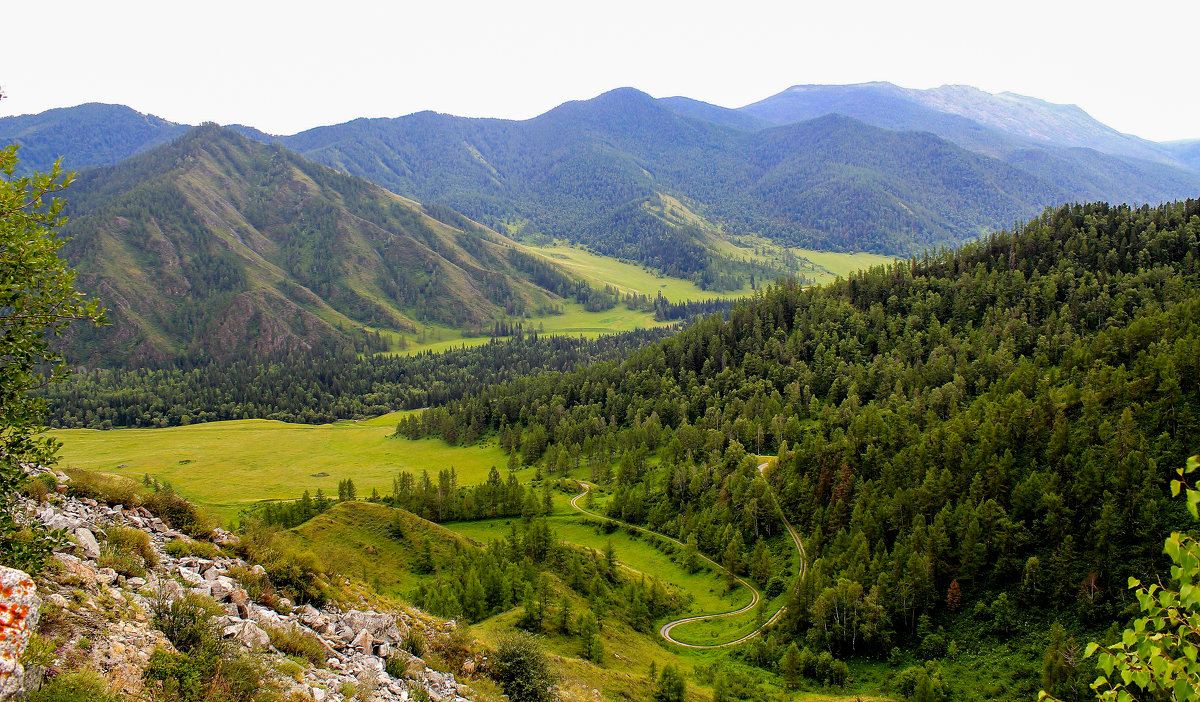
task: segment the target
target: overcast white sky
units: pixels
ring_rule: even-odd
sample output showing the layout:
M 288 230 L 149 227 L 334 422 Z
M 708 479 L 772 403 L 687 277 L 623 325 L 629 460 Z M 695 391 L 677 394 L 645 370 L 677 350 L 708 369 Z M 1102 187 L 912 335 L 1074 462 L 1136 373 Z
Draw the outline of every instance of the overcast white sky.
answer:
M 1200 0 L 1078 1 L 867 0 L 705 1 L 606 0 L 602 2 L 487 0 L 227 2 L 218 0 L 200 3 L 63 1 L 7 3 L 0 15 L 0 84 L 9 98 L 0 103 L 0 115 L 23 114 L 93 101 L 119 103 L 178 122 L 245 123 L 279 135 L 360 117 L 397 116 L 426 109 L 468 116 L 529 118 L 567 100 L 588 98 L 615 87 L 632 86 L 656 96 L 683 95 L 730 107 L 745 105 L 796 84 L 889 81 L 914 89 L 961 82 L 993 92 L 1011 91 L 1078 106 L 1117 129 L 1157 141 L 1200 137 L 1200 91 L 1194 86 L 1200 63 L 1193 36 L 1200 23 Z

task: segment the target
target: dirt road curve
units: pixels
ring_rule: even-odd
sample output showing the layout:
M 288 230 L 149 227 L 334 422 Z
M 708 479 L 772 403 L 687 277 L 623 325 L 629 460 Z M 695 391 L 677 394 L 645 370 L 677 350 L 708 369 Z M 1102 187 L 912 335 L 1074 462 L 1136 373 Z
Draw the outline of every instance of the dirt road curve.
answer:
M 699 649 L 711 649 L 729 647 L 741 644 L 757 636 L 768 626 L 774 623 L 784 614 L 786 607 L 781 606 L 770 619 L 750 633 L 739 638 L 725 643 L 700 645 L 682 642 L 672 637 L 671 631 L 677 626 L 691 622 L 708 620 L 739 615 L 751 610 L 761 601 L 762 595 L 749 581 L 735 575 L 734 579 L 749 590 L 752 595 L 751 602 L 740 608 L 726 612 L 687 617 L 663 624 L 659 631 L 660 635 L 669 642 L 688 648 Z M 578 481 L 584 490 L 570 501 L 571 506 L 578 511 L 594 518 L 615 523 L 663 538 L 682 547 L 683 543 L 667 535 L 592 512 L 579 505 L 579 500 L 587 495 L 592 486 L 584 481 Z M 799 576 L 804 574 L 806 566 L 806 557 L 803 545 L 797 533 L 780 509 L 780 515 L 794 542 L 800 557 Z M 725 572 L 724 567 L 700 553 L 699 557 L 719 571 Z M 759 474 L 764 474 L 768 464 L 764 462 L 758 466 Z M 772 492 L 772 498 L 779 510 L 778 502 Z

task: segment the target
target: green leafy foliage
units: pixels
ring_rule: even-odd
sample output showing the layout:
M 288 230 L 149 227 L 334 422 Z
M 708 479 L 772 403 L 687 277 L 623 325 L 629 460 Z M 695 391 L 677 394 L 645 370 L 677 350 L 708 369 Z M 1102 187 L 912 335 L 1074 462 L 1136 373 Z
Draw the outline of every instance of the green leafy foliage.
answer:
M 1170 559 L 1173 588 L 1155 584 L 1145 587 L 1135 578 L 1128 579 L 1143 616 L 1138 618 L 1121 635 L 1119 642 L 1105 646 L 1094 642 L 1088 644 L 1085 653 L 1089 658 L 1095 654 L 1101 674 L 1092 685 L 1098 699 L 1125 702 L 1154 699 L 1185 700 L 1200 700 L 1200 546 L 1200 540 L 1174 531 L 1165 541 L 1164 551 Z M 1178 472 L 1179 478 L 1171 481 L 1171 493 L 1177 497 L 1182 493 L 1192 519 L 1200 519 L 1196 506 L 1200 501 L 1200 490 L 1195 489 L 1189 478 L 1200 466 L 1200 456 L 1191 456 Z
M 550 669 L 549 662 L 536 637 L 523 632 L 514 632 L 501 639 L 490 662 L 490 675 L 499 682 L 504 692 L 512 702 L 548 702 L 556 698 L 551 689 L 558 679 Z
M 19 489 L 27 482 L 24 464 L 52 465 L 58 444 L 44 435 L 45 399 L 32 395 L 34 389 L 63 380 L 69 372 L 62 355 L 51 344 L 74 319 L 102 323 L 105 317 L 97 301 L 86 301 L 74 286 L 75 275 L 57 255 L 64 242 L 58 231 L 63 223 L 61 201 L 47 198 L 64 189 L 74 177 L 63 174 L 57 161 L 49 173 L 17 177 L 17 146 L 0 148 L 0 563 L 35 573 L 40 571 L 53 548 L 65 544 L 64 534 L 49 531 L 38 523 L 26 524 L 17 520 L 14 511 Z

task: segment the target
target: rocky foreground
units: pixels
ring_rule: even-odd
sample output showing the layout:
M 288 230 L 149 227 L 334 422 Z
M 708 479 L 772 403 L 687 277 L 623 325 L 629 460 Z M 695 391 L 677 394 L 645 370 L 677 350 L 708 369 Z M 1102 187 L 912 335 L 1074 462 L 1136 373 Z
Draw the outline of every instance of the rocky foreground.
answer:
M 234 557 L 171 556 L 167 544 L 188 538 L 142 507 L 111 506 L 58 493 L 47 502 L 24 501 L 28 517 L 71 534 L 76 545 L 57 554 L 33 593 L 33 580 L 23 572 L 0 568 L 0 603 L 0 701 L 13 698 L 38 687 L 47 672 L 85 667 L 101 672 L 112 684 L 112 690 L 136 698 L 144 694 L 143 672 L 155 649 L 174 650 L 165 636 L 151 624 L 153 606 L 195 593 L 217 602 L 225 613 L 215 618 L 227 642 L 276 663 L 278 683 L 290 699 L 329 702 L 351 698 L 387 702 L 414 699 L 461 700 L 472 691 L 449 674 L 435 671 L 403 647 L 415 637 L 429 643 L 454 634 L 455 622 L 442 622 L 415 610 L 380 611 L 368 607 L 365 599 L 353 607 L 329 605 L 319 610 L 305 604 L 297 607 L 282 597 L 271 608 L 253 600 L 235 574 L 265 575 L 261 568 Z M 107 530 L 125 525 L 148 533 L 156 564 L 142 577 L 126 577 L 99 564 Z M 68 629 L 71 634 L 52 652 L 53 659 L 24 671 L 17 661 L 38 624 L 39 611 Z M 272 633 L 289 631 L 320 643 L 325 661 L 301 666 L 272 645 Z M 238 537 L 218 528 L 212 541 L 219 545 L 232 545 Z M 468 673 L 486 661 L 468 659 L 462 668 Z M 54 474 L 60 484 L 69 481 L 63 473 Z

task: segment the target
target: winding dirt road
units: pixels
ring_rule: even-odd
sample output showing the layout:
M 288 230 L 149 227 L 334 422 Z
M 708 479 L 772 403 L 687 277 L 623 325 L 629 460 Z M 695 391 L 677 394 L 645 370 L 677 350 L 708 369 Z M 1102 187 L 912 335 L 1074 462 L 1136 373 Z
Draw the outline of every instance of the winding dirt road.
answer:
M 671 632 L 676 626 L 697 621 L 702 621 L 739 615 L 751 610 L 761 601 L 762 596 L 758 589 L 744 578 L 733 575 L 734 579 L 749 590 L 752 596 L 751 601 L 743 607 L 726 612 L 686 617 L 663 624 L 659 631 L 660 636 L 672 643 L 692 649 L 712 649 L 736 646 L 758 636 L 762 631 L 780 618 L 786 612 L 786 606 L 781 606 L 773 616 L 753 631 L 735 640 L 718 644 L 691 644 L 680 641 L 672 637 Z M 587 510 L 579 505 L 579 500 L 584 497 L 591 491 L 592 485 L 584 481 L 578 481 L 584 490 L 578 495 L 571 499 L 570 504 L 575 510 L 594 518 L 618 524 L 665 539 L 684 548 L 684 543 L 667 535 Z M 802 576 L 806 567 L 806 556 L 803 545 L 797 533 L 779 507 L 778 501 L 773 492 L 772 497 L 783 521 L 791 536 L 800 556 L 800 563 L 798 576 Z M 724 568 L 703 554 L 698 554 L 700 558 L 721 572 L 726 572 Z M 759 474 L 764 474 L 769 464 L 765 462 L 758 466 Z

